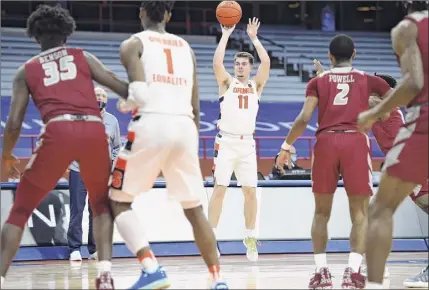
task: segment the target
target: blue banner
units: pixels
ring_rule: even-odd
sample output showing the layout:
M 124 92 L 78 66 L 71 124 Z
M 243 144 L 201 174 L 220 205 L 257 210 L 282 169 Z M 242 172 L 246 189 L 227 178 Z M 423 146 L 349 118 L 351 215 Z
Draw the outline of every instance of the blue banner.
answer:
M 265 137 L 259 141 L 259 152 L 261 157 L 271 157 L 276 155 L 284 138 L 287 134 L 292 124 L 302 107 L 303 103 L 299 102 L 283 102 L 279 103 L 261 102 L 257 122 L 255 136 Z M 216 101 L 201 101 L 201 124 L 200 135 L 213 137 L 217 134 L 216 124 L 219 114 L 219 103 Z M 22 135 L 39 135 L 42 123 L 39 112 L 31 100 L 27 111 L 23 126 Z M 310 145 L 308 138 L 315 135 L 317 128 L 317 113 L 316 111 L 303 135 L 308 139 L 298 140 L 295 146 L 300 157 L 308 157 L 310 152 L 310 146 L 314 146 L 314 141 Z M 107 111 L 116 116 L 120 125 L 121 135 L 127 135 L 127 127 L 131 118 L 130 114 L 121 114 L 116 108 L 116 99 L 113 99 L 108 102 Z M 17 146 L 15 153 L 20 157 L 28 157 L 31 153 L 31 148 L 35 146 L 35 138 L 21 138 Z M 10 104 L 10 97 L 1 97 L 1 132 L 3 133 L 9 110 Z M 200 142 L 200 155 L 204 157 L 204 149 L 207 157 L 212 157 L 214 138 L 208 138 Z M 373 142 L 374 156 L 378 157 L 383 156 L 375 142 Z M 271 136 L 276 138 L 266 138 Z

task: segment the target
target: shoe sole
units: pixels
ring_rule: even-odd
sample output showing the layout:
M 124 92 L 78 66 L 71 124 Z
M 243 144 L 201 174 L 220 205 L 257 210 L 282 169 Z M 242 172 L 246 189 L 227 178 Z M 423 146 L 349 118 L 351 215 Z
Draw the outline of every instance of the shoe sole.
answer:
M 418 281 L 420 282 L 404 282 L 403 285 L 408 288 L 428 288 L 429 286 L 428 282 L 424 282 Z
M 140 289 L 166 289 L 170 287 L 171 285 L 171 284 L 166 277 L 165 279 L 158 280 L 151 283 L 143 287 L 137 288 Z

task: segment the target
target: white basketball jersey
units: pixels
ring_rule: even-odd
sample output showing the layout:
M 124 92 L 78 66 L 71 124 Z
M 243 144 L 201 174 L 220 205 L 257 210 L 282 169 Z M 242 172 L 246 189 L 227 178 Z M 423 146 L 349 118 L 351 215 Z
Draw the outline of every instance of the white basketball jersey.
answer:
M 153 31 L 145 31 L 132 35 L 141 40 L 143 47 L 143 53 L 140 59 L 144 68 L 145 78 L 149 88 L 149 93 L 143 97 L 144 105 L 138 109 L 140 113 L 158 113 L 178 115 L 186 115 L 193 117 L 193 108 L 191 103 L 193 86 L 194 65 L 189 44 L 182 37 L 167 33 L 160 33 Z
M 247 84 L 243 84 L 235 78 L 233 78 L 227 91 L 223 95 L 219 97 L 220 107 L 220 117 L 218 121 L 218 129 L 227 133 L 239 135 L 250 135 L 254 133 L 256 124 L 256 119 L 259 107 L 259 98 L 255 81 L 251 79 Z

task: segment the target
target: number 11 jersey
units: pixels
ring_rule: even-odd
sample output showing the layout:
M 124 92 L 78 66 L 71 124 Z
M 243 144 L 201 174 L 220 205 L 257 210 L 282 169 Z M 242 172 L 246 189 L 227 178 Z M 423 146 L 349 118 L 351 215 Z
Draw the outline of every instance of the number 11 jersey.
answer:
M 390 89 L 388 83 L 379 77 L 368 74 L 350 67 L 335 67 L 310 80 L 306 89 L 306 97 L 316 97 L 319 99 L 318 106 L 318 122 L 319 126 L 317 134 L 323 131 L 348 130 L 357 131 L 357 118 L 360 113 L 368 109 L 369 105 L 369 96 L 374 94 L 383 97 Z
M 26 82 L 35 104 L 40 111 L 43 122 L 46 123 L 51 119 L 56 116 L 64 114 L 73 114 L 92 115 L 100 117 L 100 111 L 96 100 L 91 72 L 84 53 L 82 49 L 61 46 L 47 50 L 32 58 L 25 63 L 25 72 Z
M 256 82 L 253 80 L 249 80 L 247 84 L 244 84 L 234 78 L 233 78 L 228 89 L 223 95 L 219 97 L 220 107 L 220 113 L 218 123 L 218 128 L 223 132 L 236 135 L 251 135 L 254 133 L 256 124 L 256 119 L 259 108 L 259 97 L 257 91 Z

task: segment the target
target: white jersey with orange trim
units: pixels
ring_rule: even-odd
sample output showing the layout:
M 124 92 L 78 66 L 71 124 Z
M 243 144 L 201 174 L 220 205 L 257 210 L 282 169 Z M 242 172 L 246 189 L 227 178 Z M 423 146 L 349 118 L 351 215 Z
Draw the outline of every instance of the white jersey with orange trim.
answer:
M 178 115 L 187 115 L 193 118 L 192 97 L 194 66 L 190 46 L 183 38 L 169 33 L 162 33 L 148 30 L 132 35 L 141 41 L 143 45 L 143 53 L 140 59 L 144 68 L 145 78 L 149 89 L 147 95 L 141 97 L 144 101 L 144 105 L 139 108 L 139 113 L 156 113 Z
M 244 84 L 235 78 L 233 78 L 227 91 L 221 96 L 219 96 L 220 108 L 220 117 L 218 121 L 218 128 L 222 131 L 230 134 L 239 135 L 251 135 L 254 133 L 256 124 L 256 119 L 259 108 L 259 96 L 257 92 L 256 82 L 253 79 L 249 80 L 247 84 Z

